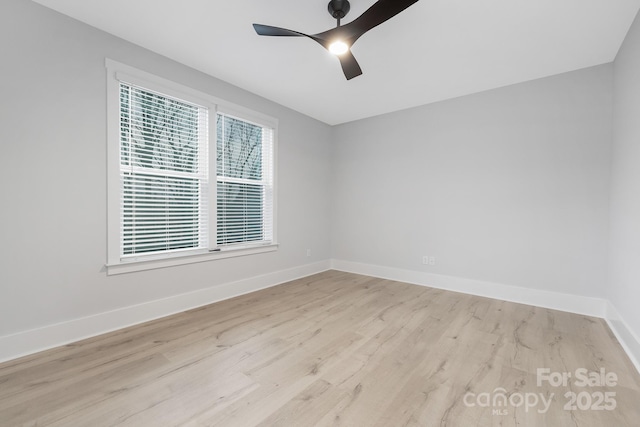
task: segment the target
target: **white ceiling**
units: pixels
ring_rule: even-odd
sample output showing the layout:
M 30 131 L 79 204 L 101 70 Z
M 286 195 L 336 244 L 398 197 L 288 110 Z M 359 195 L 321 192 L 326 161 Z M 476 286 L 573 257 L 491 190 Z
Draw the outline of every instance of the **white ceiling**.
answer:
M 306 38 L 259 37 L 250 24 L 259 23 L 287 28 L 311 34 L 332 28 L 336 22 L 327 12 L 327 0 L 34 0 L 39 3 L 110 33 L 332 125 L 613 61 L 618 50 L 640 6 L 639 0 L 421 0 L 402 13 L 365 34 L 351 48 L 365 74 L 348 81 L 344 78 L 338 60 L 316 43 Z M 376 0 L 351 0 L 351 11 L 342 23 L 350 22 L 373 4 Z

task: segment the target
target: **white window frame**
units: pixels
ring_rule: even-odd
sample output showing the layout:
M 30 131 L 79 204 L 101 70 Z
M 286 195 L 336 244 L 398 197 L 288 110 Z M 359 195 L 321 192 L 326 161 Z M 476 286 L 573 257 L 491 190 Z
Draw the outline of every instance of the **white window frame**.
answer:
M 137 69 L 107 58 L 105 64 L 107 71 L 107 256 L 106 271 L 108 275 L 132 272 L 262 253 L 277 250 L 277 176 L 276 171 L 278 120 L 271 117 L 228 102 L 191 88 Z M 120 206 L 122 190 L 120 175 L 120 82 L 127 83 L 194 104 L 208 109 L 209 137 L 209 248 L 144 255 L 121 257 L 121 219 Z M 254 245 L 250 244 L 216 248 L 216 162 L 216 121 L 217 113 L 226 114 L 273 130 L 271 168 L 273 188 L 272 201 L 272 240 L 270 244 Z

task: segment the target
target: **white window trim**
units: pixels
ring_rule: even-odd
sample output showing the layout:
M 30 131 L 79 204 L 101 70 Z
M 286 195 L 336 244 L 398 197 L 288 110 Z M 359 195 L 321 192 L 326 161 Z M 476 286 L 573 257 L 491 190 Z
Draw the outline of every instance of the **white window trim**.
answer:
M 276 165 L 277 153 L 278 120 L 271 117 L 209 95 L 194 89 L 137 69 L 110 59 L 106 57 L 105 64 L 107 71 L 107 252 L 106 274 L 112 275 L 235 257 L 275 251 L 278 247 L 277 238 L 277 169 Z M 120 258 L 120 207 L 121 187 L 119 175 L 120 159 L 119 86 L 122 81 L 209 108 L 209 120 L 210 138 L 216 138 L 216 113 L 229 114 L 272 129 L 274 133 L 272 166 L 273 170 L 273 242 L 261 246 L 251 245 L 241 245 L 221 248 L 212 251 L 200 250 L 187 250 L 180 252 L 133 257 Z M 210 165 L 215 165 L 215 149 L 209 149 Z M 215 193 L 215 174 L 212 174 L 213 188 Z M 215 216 L 215 209 L 210 208 L 210 212 Z M 210 196 L 210 201 L 215 202 L 215 197 Z

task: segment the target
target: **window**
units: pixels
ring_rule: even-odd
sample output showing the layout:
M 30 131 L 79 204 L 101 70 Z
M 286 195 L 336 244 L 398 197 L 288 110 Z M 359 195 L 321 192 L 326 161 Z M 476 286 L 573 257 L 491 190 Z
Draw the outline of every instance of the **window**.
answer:
M 189 104 L 121 82 L 120 87 L 120 173 L 122 190 L 121 201 L 121 257 L 149 253 L 165 252 L 208 247 L 208 213 L 207 198 L 209 183 L 207 155 L 208 135 L 207 120 L 208 112 L 206 108 Z
M 222 246 L 255 242 L 270 242 L 272 238 L 272 193 L 273 189 L 272 178 L 271 157 L 273 134 L 272 130 L 223 114 L 217 114 L 217 150 L 216 159 L 217 181 L 217 245 Z
M 273 120 L 222 102 L 207 95 L 107 60 L 109 75 L 109 160 L 108 164 L 109 184 L 109 248 L 108 273 L 132 271 L 266 251 L 275 249 L 274 226 L 274 174 L 275 124 Z

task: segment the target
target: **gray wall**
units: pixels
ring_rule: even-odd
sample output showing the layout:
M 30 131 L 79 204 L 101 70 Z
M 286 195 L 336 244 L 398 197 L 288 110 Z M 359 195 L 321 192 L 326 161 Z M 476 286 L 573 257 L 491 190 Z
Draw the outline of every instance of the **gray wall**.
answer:
M 327 259 L 330 255 L 329 216 L 330 127 L 326 125 L 68 18 L 28 1 L 20 0 L 1 0 L 0 5 L 0 140 L 3 146 L 0 161 L 0 198 L 2 205 L 0 216 L 0 336 L 200 289 Z M 278 194 L 279 252 L 108 277 L 101 271 L 106 259 L 106 90 L 105 56 L 279 119 Z M 312 257 L 306 258 L 306 248 L 312 249 Z
M 611 200 L 611 264 L 608 293 L 609 297 L 629 326 L 636 333 L 636 341 L 640 335 L 640 312 L 637 307 L 640 300 L 640 18 L 637 16 L 616 59 L 614 69 L 614 117 L 613 166 Z
M 594 297 L 604 297 L 608 254 L 608 216 L 612 119 L 612 68 L 609 64 L 350 123 L 334 128 L 333 180 L 332 253 L 333 258 L 416 271 L 422 271 L 505 284 Z M 422 266 L 422 255 L 436 256 L 436 266 Z

